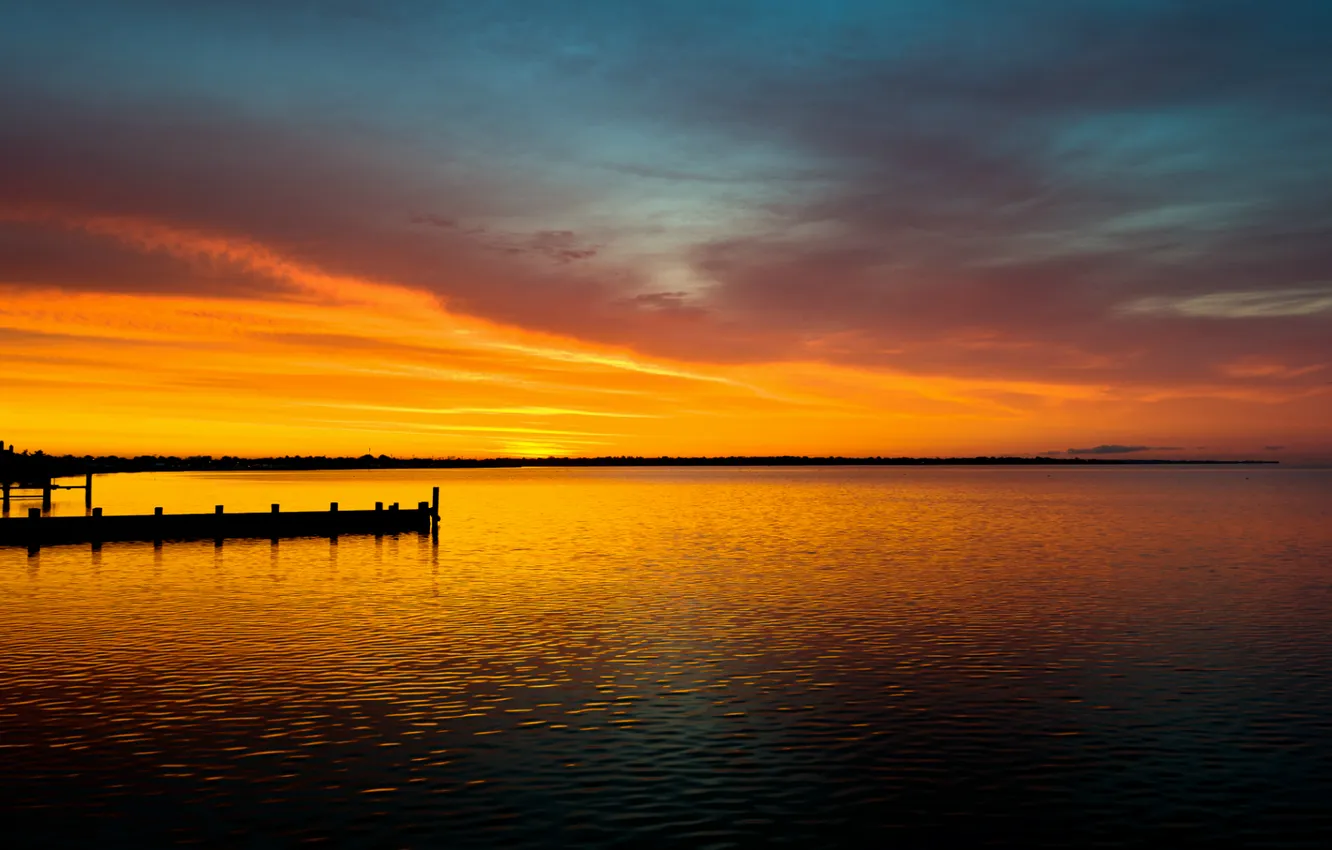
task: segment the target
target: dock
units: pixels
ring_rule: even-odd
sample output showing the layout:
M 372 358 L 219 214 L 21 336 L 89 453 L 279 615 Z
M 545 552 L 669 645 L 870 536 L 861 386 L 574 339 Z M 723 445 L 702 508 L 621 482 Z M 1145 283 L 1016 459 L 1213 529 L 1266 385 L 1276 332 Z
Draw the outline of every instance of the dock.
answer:
M 373 510 L 341 510 L 335 501 L 327 511 L 282 512 L 279 504 L 272 504 L 270 511 L 229 513 L 219 504 L 212 513 L 167 514 L 160 506 L 150 515 L 103 515 L 101 508 L 94 508 L 85 516 L 45 516 L 40 508 L 31 508 L 26 517 L 0 519 L 0 547 L 24 547 L 32 554 L 47 546 L 89 544 L 96 548 L 108 542 L 151 542 L 211 540 L 218 544 L 227 539 L 248 538 L 277 540 L 283 538 L 310 537 L 336 538 L 347 535 L 382 535 L 406 533 L 437 534 L 439 518 L 439 487 L 434 488 L 431 502 L 420 501 L 415 508 L 400 509 L 398 504 L 376 503 Z
M 0 439 L 0 504 L 6 517 L 10 509 L 12 499 L 24 499 L 24 491 L 28 491 L 30 499 L 40 495 L 43 512 L 50 512 L 53 491 L 63 489 L 84 489 L 85 508 L 91 509 L 93 497 L 93 473 L 85 469 L 81 474 L 84 479 L 83 485 L 57 484 L 53 481 L 57 476 L 72 477 L 69 469 L 61 469 L 61 463 L 54 463 L 44 455 L 30 456 L 26 454 L 19 455 L 12 445 L 7 447 Z

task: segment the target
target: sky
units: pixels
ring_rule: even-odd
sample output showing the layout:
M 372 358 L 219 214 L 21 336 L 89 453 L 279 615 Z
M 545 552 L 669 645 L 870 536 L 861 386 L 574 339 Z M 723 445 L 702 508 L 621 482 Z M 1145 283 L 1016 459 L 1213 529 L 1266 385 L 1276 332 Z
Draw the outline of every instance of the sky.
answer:
M 843 0 L 292 2 L 241 0 L 82 2 L 5 3 L 0 62 L 0 440 L 61 453 L 506 455 L 1027 454 L 1332 459 L 1332 101 L 1332 4 L 1321 0 Z

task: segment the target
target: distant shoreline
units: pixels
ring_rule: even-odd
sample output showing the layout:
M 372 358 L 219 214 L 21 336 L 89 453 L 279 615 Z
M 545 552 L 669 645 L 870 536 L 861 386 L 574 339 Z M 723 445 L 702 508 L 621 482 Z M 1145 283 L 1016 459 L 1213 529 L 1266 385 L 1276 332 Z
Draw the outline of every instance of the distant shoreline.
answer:
M 1210 460 L 983 456 L 971 457 L 857 457 L 823 456 L 632 457 L 628 456 L 597 457 L 493 458 L 395 458 L 387 456 L 335 457 L 313 457 L 293 456 L 258 458 L 195 456 L 82 457 L 49 455 L 26 458 L 39 461 L 54 476 L 99 473 L 180 471 L 300 471 L 384 469 L 587 468 L 664 467 L 736 467 L 873 466 L 913 467 L 930 466 L 1054 466 L 1276 465 L 1276 460 Z

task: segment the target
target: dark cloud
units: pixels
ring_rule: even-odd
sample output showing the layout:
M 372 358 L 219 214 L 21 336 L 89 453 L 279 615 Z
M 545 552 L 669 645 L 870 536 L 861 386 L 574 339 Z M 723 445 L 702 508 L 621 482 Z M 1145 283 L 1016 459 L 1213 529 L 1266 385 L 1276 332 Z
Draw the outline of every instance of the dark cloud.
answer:
M 324 272 L 398 284 L 434 292 L 449 309 L 530 328 L 638 347 L 647 351 L 725 360 L 770 359 L 792 350 L 792 337 L 724 320 L 700 323 L 702 308 L 664 310 L 660 302 L 632 300 L 645 283 L 629 266 L 596 264 L 598 248 L 570 230 L 512 230 L 463 223 L 483 219 L 513 187 L 479 174 L 423 178 L 416 162 L 376 155 L 378 148 L 358 136 L 262 122 L 220 104 L 176 103 L 167 108 L 93 106 L 51 98 L 43 101 L 0 84 L 0 112 L 29 115 L 29 121 L 0 124 L 0 245 L 8 264 L 0 270 L 0 283 L 104 291 L 288 296 L 288 283 L 221 258 L 186 258 L 84 231 L 78 222 L 88 217 L 159 223 L 188 232 L 235 239 Z M 449 211 L 413 213 L 424 197 L 449 197 Z M 3 222 L 5 210 L 41 210 L 34 220 Z M 524 213 L 542 212 L 524 198 Z
M 1069 448 L 1064 454 L 1079 455 L 1100 455 L 1136 453 L 1146 451 L 1180 451 L 1183 447 L 1173 447 L 1169 446 L 1163 447 L 1121 445 L 1113 444 L 1104 444 L 1089 448 Z
M 1325 318 L 1309 316 L 1221 329 L 1208 319 L 1127 317 L 1117 308 L 1145 296 L 1278 290 L 1323 280 L 1332 264 L 1332 223 L 1322 199 L 1332 186 L 1332 165 L 1321 152 L 1332 142 L 1332 125 L 1314 103 L 1332 91 L 1332 66 L 1311 33 L 1332 34 L 1326 5 L 1296 4 L 1279 10 L 1240 3 L 1199 6 L 1073 3 L 1059 6 L 1004 5 L 993 38 L 933 43 L 903 58 L 861 61 L 811 76 L 731 78 L 700 97 L 713 118 L 757 137 L 779 132 L 819 159 L 842 162 L 849 178 L 779 210 L 783 226 L 761 235 L 722 239 L 698 249 L 694 262 L 717 286 L 712 298 L 719 308 L 793 330 L 854 331 L 909 344 L 893 364 L 926 370 L 981 369 L 990 373 L 1148 381 L 1211 377 L 1226 359 L 1259 350 L 1277 359 L 1315 362 L 1332 356 Z M 980 334 L 1008 346 L 999 357 L 978 358 L 953 343 Z M 883 359 L 869 346 L 859 356 L 867 363 Z
M 218 259 L 191 261 L 81 230 L 79 222 L 87 216 L 158 223 L 182 230 L 248 242 L 323 271 L 419 287 L 438 293 L 455 307 L 487 316 L 554 329 L 590 302 L 609 302 L 597 277 L 557 274 L 554 269 L 596 253 L 568 232 L 502 234 L 446 226 L 454 216 L 404 213 L 424 195 L 449 195 L 462 218 L 474 216 L 491 202 L 486 187 L 464 180 L 426 182 L 409 164 L 365 153 L 357 139 L 257 121 L 220 105 L 173 104 L 171 109 L 103 108 L 52 100 L 39 104 L 30 96 L 0 86 L 0 112 L 29 115 L 29 120 L 0 125 L 0 199 L 9 210 L 42 212 L 31 220 L 5 222 L 0 208 L 0 274 L 5 282 L 117 291 L 172 291 L 219 295 L 284 288 Z M 512 246 L 526 263 L 516 266 L 495 259 L 498 246 Z
M 593 258 L 598 253 L 596 248 L 582 244 L 574 233 L 566 230 L 560 231 L 544 230 L 533 234 L 527 242 L 526 249 L 563 263 Z
M 421 224 L 446 229 L 455 229 L 459 224 L 453 219 L 447 217 L 434 214 L 415 214 L 410 219 L 413 224 Z

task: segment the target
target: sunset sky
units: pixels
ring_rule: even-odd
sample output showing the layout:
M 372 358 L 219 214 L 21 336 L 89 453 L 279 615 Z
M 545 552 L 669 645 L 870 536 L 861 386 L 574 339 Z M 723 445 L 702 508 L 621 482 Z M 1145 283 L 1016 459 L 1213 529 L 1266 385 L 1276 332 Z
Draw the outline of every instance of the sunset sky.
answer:
M 468 2 L 46 1 L 5 5 L 0 39 L 0 440 L 61 453 L 512 455 L 726 454 L 963 455 L 1098 449 L 1107 456 L 1332 458 L 1332 4 L 1323 0 L 1008 0 L 716 0 Z

